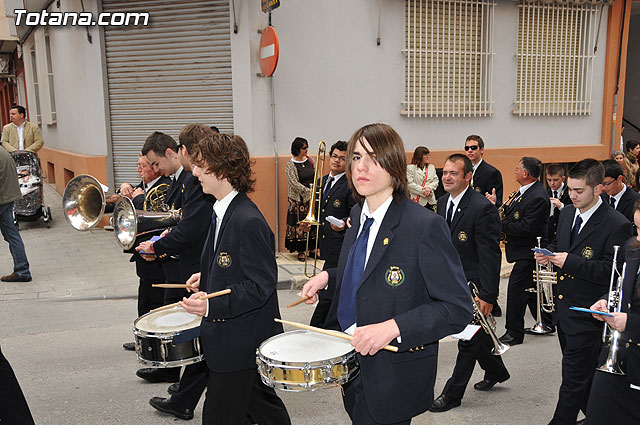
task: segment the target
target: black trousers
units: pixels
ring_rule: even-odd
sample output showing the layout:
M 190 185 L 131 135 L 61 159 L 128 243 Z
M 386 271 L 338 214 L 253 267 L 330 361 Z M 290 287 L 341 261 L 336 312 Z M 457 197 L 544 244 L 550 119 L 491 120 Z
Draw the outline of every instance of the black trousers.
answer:
M 188 409 L 195 410 L 202 394 L 207 386 L 209 370 L 204 360 L 194 364 L 187 365 L 180 379 L 179 386 L 179 392 L 171 396 L 171 400 L 183 408 Z
M 291 421 L 285 406 L 273 389 L 263 384 L 257 372 L 257 368 L 245 370 L 227 373 L 216 373 L 210 370 L 207 385 L 207 392 L 203 412 L 203 425 L 215 424 L 234 425 L 244 425 L 249 414 L 259 425 L 290 425 Z
M 621 376 L 599 371 L 596 371 L 594 377 L 588 404 L 587 415 L 587 425 L 636 424 L 640 423 L 640 390 L 630 388 L 630 384 L 627 376 Z
M 5 358 L 0 349 L 0 424 L 9 424 L 33 425 L 34 421 L 31 414 L 27 403 L 13 370 L 7 359 Z
M 335 289 L 333 285 L 328 285 L 327 289 L 318 291 L 318 301 L 309 325 L 323 328 L 331 305 Z M 323 267 L 323 271 L 328 269 L 337 267 L 337 259 L 326 259 Z
M 445 385 L 443 393 L 453 400 L 461 400 L 463 396 L 474 369 L 476 361 L 485 372 L 484 379 L 491 381 L 503 382 L 507 380 L 510 376 L 502 360 L 501 356 L 494 356 L 492 352 L 494 345 L 489 335 L 481 328 L 470 341 L 459 340 L 458 345 L 458 353 L 453 373 Z
M 392 424 L 381 424 L 372 419 L 369 413 L 362 386 L 362 381 L 360 373 L 355 378 L 343 386 L 344 391 L 343 402 L 345 408 L 352 422 L 352 425 L 410 425 L 412 419 Z M 388 407 L 393 409 L 393 406 Z
M 536 293 L 526 292 L 526 289 L 536 285 L 533 280 L 533 272 L 535 269 L 535 261 L 533 260 L 517 260 L 514 264 L 508 283 L 506 322 L 506 330 L 514 337 L 520 339 L 524 338 L 524 316 L 526 311 L 526 307 L 529 306 L 530 311 L 535 319 L 537 316 L 537 310 Z
M 151 310 L 159 307 L 163 305 L 164 297 L 164 288 L 153 288 L 152 285 L 156 283 L 164 283 L 164 281 L 160 282 L 154 281 L 155 280 L 140 277 L 138 291 L 138 301 L 137 308 L 139 317 L 147 313 Z
M 601 338 L 601 331 L 597 330 L 576 335 L 566 335 L 562 329 L 562 324 L 558 323 L 557 330 L 562 352 L 562 381 L 559 392 L 559 399 L 552 419 L 550 424 L 557 425 L 567 424 L 575 425 L 579 411 L 587 412 L 587 405 L 600 350 L 602 345 Z

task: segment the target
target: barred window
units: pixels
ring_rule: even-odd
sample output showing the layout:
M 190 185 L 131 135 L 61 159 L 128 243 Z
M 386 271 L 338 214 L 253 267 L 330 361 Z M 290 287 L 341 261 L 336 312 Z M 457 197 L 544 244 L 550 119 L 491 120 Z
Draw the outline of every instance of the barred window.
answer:
M 403 50 L 405 54 L 405 96 L 401 113 L 410 117 L 445 117 L 488 116 L 492 114 L 493 34 L 494 10 L 495 3 L 484 0 L 406 0 L 405 5 L 406 46 Z
M 571 115 L 587 115 L 591 113 L 594 51 L 597 27 L 597 6 L 588 4 L 561 4 L 532 1 L 519 3 L 516 96 L 513 113 L 524 116 Z

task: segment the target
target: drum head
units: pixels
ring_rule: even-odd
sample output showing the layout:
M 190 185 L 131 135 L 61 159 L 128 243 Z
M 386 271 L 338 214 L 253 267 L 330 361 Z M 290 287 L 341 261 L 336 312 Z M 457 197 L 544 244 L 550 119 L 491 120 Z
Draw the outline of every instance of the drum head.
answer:
M 200 325 L 201 317 L 187 312 L 181 308 L 177 307 L 172 309 L 148 313 L 138 318 L 134 324 L 136 328 L 144 332 L 157 333 L 177 332 L 193 328 Z
M 261 355 L 272 360 L 279 362 L 297 362 L 302 363 L 315 362 L 319 362 L 343 356 L 354 350 L 349 341 L 305 330 L 298 330 L 277 335 L 264 342 L 259 349 Z

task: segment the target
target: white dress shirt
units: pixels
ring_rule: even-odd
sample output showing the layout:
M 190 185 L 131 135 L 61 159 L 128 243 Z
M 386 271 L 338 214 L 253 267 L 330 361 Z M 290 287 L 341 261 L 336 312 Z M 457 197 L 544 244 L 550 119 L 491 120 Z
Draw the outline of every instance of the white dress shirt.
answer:
M 601 197 L 598 195 L 597 203 L 592 207 L 588 210 L 583 213 L 581 213 L 579 209 L 575 209 L 574 219 L 572 225 L 572 229 L 578 215 L 580 215 L 582 219 L 582 223 L 578 233 L 580 233 L 590 218 L 595 212 L 603 202 Z
M 16 126 L 18 135 L 19 143 L 19 150 L 24 150 L 24 136 L 23 138 L 24 129 L 26 121 L 24 121 L 20 126 Z
M 451 216 L 451 220 L 453 223 L 453 219 L 457 210 L 458 210 L 458 206 L 461 199 L 467 191 L 468 189 L 469 191 L 469 186 L 467 186 L 464 191 L 463 191 L 458 195 L 454 198 L 450 198 L 448 202 L 447 203 L 447 209 L 445 214 L 445 218 L 449 212 L 449 208 L 451 208 L 451 203 L 453 203 L 453 211 Z

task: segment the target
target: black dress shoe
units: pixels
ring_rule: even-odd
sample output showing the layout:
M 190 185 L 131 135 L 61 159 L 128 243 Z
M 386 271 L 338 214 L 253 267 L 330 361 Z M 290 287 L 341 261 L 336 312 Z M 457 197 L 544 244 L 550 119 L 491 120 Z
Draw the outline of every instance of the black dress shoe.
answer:
M 507 344 L 511 346 L 518 345 L 523 343 L 523 337 L 517 338 L 513 336 L 507 332 L 503 336 L 499 338 L 499 341 L 503 343 L 503 344 Z
M 493 308 L 491 313 L 493 317 L 502 317 L 502 312 L 501 308 L 498 304 L 494 304 Z
M 175 394 L 177 394 L 180 390 L 179 386 L 179 382 L 177 382 L 172 384 L 168 387 L 167 392 L 172 395 Z
M 432 405 L 429 410 L 432 412 L 444 412 L 461 405 L 461 399 L 453 400 L 444 394 L 442 394 L 437 398 L 435 399 Z
M 169 370 L 165 369 L 155 368 L 142 368 L 144 369 L 139 369 L 136 373 L 137 376 L 148 381 L 148 382 L 155 383 L 166 382 L 171 383 L 179 381 L 179 368 L 174 372 L 173 368 Z
M 128 342 L 123 344 L 123 348 L 128 351 L 135 351 L 135 342 Z
M 170 398 L 153 397 L 149 401 L 150 405 L 156 409 L 164 413 L 170 414 L 180 419 L 187 420 L 192 420 L 194 415 L 192 410 L 187 408 L 183 408 L 172 402 Z
M 474 384 L 474 389 L 475 389 L 479 391 L 488 391 L 492 389 L 498 382 L 484 379 Z

